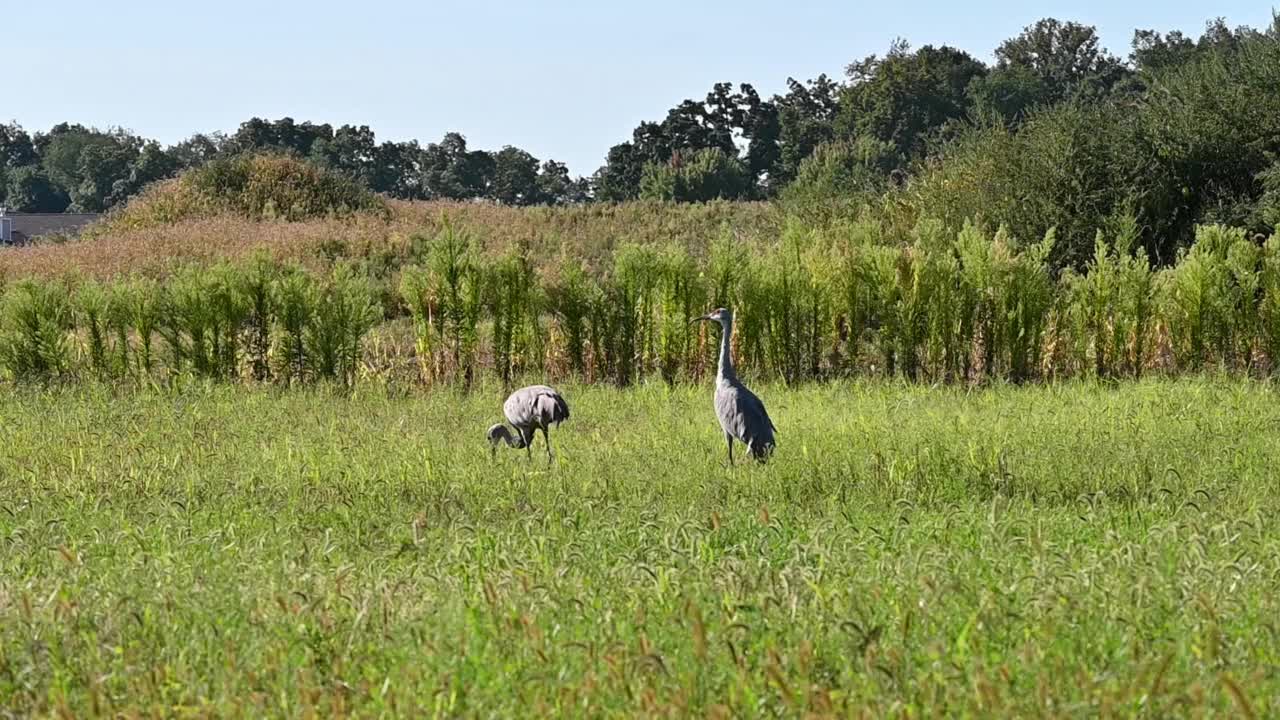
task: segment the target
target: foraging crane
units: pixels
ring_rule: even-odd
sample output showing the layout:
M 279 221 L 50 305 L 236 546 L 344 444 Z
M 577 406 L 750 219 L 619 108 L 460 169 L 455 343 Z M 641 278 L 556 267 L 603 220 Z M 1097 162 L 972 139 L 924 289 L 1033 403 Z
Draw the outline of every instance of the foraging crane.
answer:
M 707 315 L 697 318 L 690 322 L 708 321 L 720 324 L 722 331 L 714 397 L 714 407 L 725 436 L 728 447 L 729 464 L 733 466 L 733 443 L 735 439 L 747 446 L 748 451 L 757 461 L 764 462 L 773 452 L 775 445 L 774 435 L 776 430 L 761 400 L 738 380 L 731 361 L 730 348 L 733 320 L 732 311 L 720 308 Z
M 544 385 L 533 385 L 516 390 L 506 400 L 503 407 L 505 417 L 518 434 L 514 436 L 509 428 L 501 423 L 491 426 L 487 432 L 487 437 L 491 447 L 491 457 L 495 454 L 499 442 L 504 442 L 511 448 L 525 448 L 530 459 L 535 431 L 541 430 L 547 447 L 548 465 L 553 457 L 548 431 L 551 424 L 558 425 L 570 417 L 569 405 L 555 389 Z

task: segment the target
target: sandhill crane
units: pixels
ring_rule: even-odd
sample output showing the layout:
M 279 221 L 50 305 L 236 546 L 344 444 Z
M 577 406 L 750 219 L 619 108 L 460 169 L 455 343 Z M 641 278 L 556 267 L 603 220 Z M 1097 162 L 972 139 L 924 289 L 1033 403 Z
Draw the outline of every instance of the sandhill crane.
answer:
M 776 430 L 761 400 L 738 380 L 732 364 L 730 353 L 730 341 L 733 323 L 732 311 L 720 308 L 707 315 L 697 318 L 690 322 L 706 321 L 719 323 L 722 329 L 716 385 L 714 396 L 714 407 L 725 436 L 728 447 L 729 464 L 733 465 L 733 443 L 735 439 L 746 445 L 749 452 L 757 461 L 764 462 L 772 453 L 775 446 L 774 434 Z
M 569 407 L 564 398 L 553 388 L 543 385 L 533 385 L 516 390 L 506 400 L 503 407 L 505 418 L 518 433 L 514 436 L 509 428 L 501 423 L 491 426 L 486 433 L 491 446 L 491 456 L 495 454 L 499 442 L 505 442 L 509 447 L 526 449 L 530 458 L 535 431 L 541 430 L 547 447 L 548 464 L 552 461 L 552 450 L 547 429 L 553 424 L 558 425 L 570 417 Z

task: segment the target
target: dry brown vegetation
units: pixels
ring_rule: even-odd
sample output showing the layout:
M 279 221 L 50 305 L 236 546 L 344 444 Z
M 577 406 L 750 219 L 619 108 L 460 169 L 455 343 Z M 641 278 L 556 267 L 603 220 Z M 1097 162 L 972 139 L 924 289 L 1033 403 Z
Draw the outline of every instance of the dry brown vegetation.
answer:
M 0 252 L 0 275 L 9 280 L 31 277 L 56 277 L 70 273 L 105 279 L 136 273 L 160 277 L 183 265 L 205 263 L 219 259 L 243 259 L 262 250 L 276 259 L 311 264 L 338 257 L 407 257 L 414 236 L 435 237 L 447 217 L 456 229 L 472 237 L 484 251 L 498 253 L 517 243 L 526 244 L 536 262 L 552 263 L 563 256 L 578 257 L 594 268 L 607 266 L 613 248 L 620 242 L 657 243 L 675 242 L 700 257 L 713 239 L 727 232 L 752 243 L 775 239 L 781 223 L 777 211 L 769 204 L 716 202 L 700 205 L 679 205 L 643 202 L 550 208 L 521 209 L 487 204 L 440 202 L 392 202 L 390 215 L 368 214 L 290 222 L 285 220 L 255 220 L 231 212 L 139 229 L 100 231 L 78 241 L 6 249 Z

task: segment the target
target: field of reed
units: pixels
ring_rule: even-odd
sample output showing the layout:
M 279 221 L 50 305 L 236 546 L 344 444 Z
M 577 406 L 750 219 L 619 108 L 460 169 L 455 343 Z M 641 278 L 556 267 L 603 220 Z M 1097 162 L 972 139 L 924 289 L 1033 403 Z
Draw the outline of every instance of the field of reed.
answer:
M 717 306 L 732 306 L 738 318 L 733 344 L 740 368 L 754 377 L 790 383 L 846 377 L 900 377 L 924 383 L 1018 382 L 1081 376 L 1108 378 L 1214 370 L 1269 376 L 1280 357 L 1280 239 L 1261 240 L 1224 226 L 1199 227 L 1195 243 L 1169 267 L 1153 268 L 1135 243 L 1136 225 L 1130 220 L 1098 234 L 1094 256 L 1083 269 L 1057 272 L 1048 263 L 1055 236 L 1027 240 L 968 224 L 957 232 L 924 220 L 905 232 L 864 220 L 815 229 L 784 220 L 773 238 L 743 236 L 726 223 L 700 240 L 625 240 L 593 247 L 601 254 L 552 252 L 541 242 L 510 233 L 502 243 L 481 243 L 470 230 L 483 214 L 461 213 L 470 220 L 456 225 L 448 214 L 433 225 L 405 217 L 393 243 L 378 235 L 388 227 L 371 219 L 346 221 L 345 239 L 324 244 L 307 235 L 319 225 L 265 225 L 282 233 L 233 249 L 205 244 L 201 258 L 170 253 L 163 272 L 119 258 L 108 272 L 28 272 L 6 282 L 0 310 L 0 368 L 11 380 L 59 380 L 89 376 L 162 380 L 182 375 L 291 383 L 334 378 L 348 385 L 362 378 L 399 383 L 471 383 L 486 373 L 507 382 L 523 374 L 625 385 L 655 377 L 669 383 L 698 379 L 712 367 L 715 339 L 687 320 Z M 32 263 L 39 252 L 64 261 L 111 246 L 110 241 L 90 241 L 9 251 Z

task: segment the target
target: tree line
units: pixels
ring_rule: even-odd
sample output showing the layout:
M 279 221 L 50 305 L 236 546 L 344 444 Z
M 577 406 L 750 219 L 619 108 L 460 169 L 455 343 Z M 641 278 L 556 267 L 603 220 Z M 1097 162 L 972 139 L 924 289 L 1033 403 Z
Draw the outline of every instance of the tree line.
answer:
M 373 191 L 404 199 L 488 200 L 512 206 L 643 199 L 679 201 L 779 199 L 816 207 L 838 200 L 873 205 L 893 193 L 920 214 L 940 217 L 955 226 L 972 217 L 1010 226 L 1019 237 L 1040 237 L 1050 226 L 1059 228 L 1060 266 L 1080 262 L 1092 252 L 1092 233 L 1116 215 L 1135 214 L 1142 226 L 1142 243 L 1155 259 L 1167 263 L 1201 222 L 1221 222 L 1267 232 L 1280 212 L 1280 18 L 1262 30 L 1211 21 L 1197 39 L 1178 32 L 1135 31 L 1127 59 L 1108 53 L 1091 26 L 1045 18 L 1000 44 L 990 65 L 955 47 L 893 43 L 887 52 L 851 62 L 842 78 L 789 79 L 787 92 L 765 98 L 750 84 L 717 83 L 704 98 L 685 99 L 659 120 L 642 122 L 590 178 L 571 177 L 566 165 L 509 146 L 494 152 L 469 148 L 463 135 L 451 132 L 437 143 L 379 142 L 370 128 L 251 118 L 232 135 L 200 134 L 167 148 L 122 130 L 103 131 L 65 123 L 33 136 L 15 124 L 0 127 L 0 203 L 29 211 L 106 211 L 155 180 L 227 155 L 269 151 L 298 156 L 357 180 Z
M 0 125 L 0 203 L 14 210 L 32 212 L 102 212 L 120 204 L 148 184 L 223 157 L 259 153 L 278 153 L 300 157 L 357 181 L 369 189 L 399 199 L 486 199 L 512 205 L 560 204 L 582 202 L 591 197 L 588 181 L 572 178 L 565 164 L 551 160 L 542 162 L 524 150 L 508 146 L 496 152 L 469 149 L 463 135 L 449 132 L 439 143 L 378 141 L 368 126 L 315 124 L 286 118 L 274 121 L 254 118 L 242 124 L 234 134 L 198 134 L 167 148 L 122 129 L 100 130 L 66 122 L 32 135 L 17 124 Z

